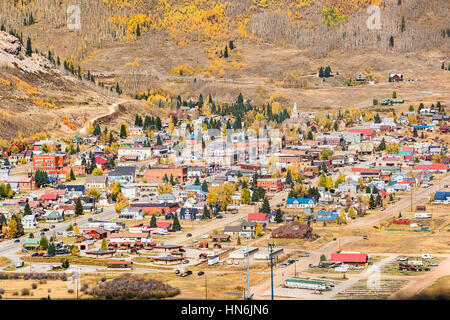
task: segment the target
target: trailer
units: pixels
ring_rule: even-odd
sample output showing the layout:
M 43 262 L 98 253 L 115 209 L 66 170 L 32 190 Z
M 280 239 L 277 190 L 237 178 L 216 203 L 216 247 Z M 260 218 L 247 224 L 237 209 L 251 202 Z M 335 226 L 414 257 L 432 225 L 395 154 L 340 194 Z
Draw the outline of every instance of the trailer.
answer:
M 217 255 L 209 255 L 207 256 L 208 264 L 209 265 L 213 265 L 218 263 L 219 261 L 219 256 Z
M 415 219 L 427 219 L 432 218 L 432 213 L 415 213 L 414 216 Z
M 290 288 L 296 288 L 313 290 L 324 291 L 330 290 L 330 288 L 325 283 L 317 281 L 304 280 L 296 279 L 286 279 L 284 285 L 285 287 Z

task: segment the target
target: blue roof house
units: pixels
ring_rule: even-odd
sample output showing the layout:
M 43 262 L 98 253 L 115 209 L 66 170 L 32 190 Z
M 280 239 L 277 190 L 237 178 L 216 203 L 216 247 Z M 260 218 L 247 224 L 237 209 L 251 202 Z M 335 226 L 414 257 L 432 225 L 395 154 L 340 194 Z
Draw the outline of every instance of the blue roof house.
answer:
M 286 203 L 286 207 L 289 208 L 314 208 L 316 205 L 316 199 L 314 198 L 287 198 Z
M 321 210 L 316 213 L 316 221 L 334 221 L 338 218 L 338 214 L 337 211 L 327 211 Z

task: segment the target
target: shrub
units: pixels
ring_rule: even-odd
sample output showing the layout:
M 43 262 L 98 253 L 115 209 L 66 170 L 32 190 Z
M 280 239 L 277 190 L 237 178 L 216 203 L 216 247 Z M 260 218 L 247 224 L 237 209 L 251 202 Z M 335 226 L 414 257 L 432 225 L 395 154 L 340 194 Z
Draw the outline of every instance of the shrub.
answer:
M 74 292 L 74 290 L 72 289 L 68 289 L 68 291 L 66 291 L 70 294 L 73 294 Z
M 26 288 L 23 288 L 21 292 L 22 297 L 23 296 L 27 296 L 30 295 L 30 289 Z
M 20 294 L 16 291 L 12 293 L 13 296 L 17 296 Z
M 32 285 L 32 289 L 37 289 L 37 283 L 33 283 Z
M 159 281 L 152 279 L 145 279 L 137 275 L 125 274 L 108 281 L 98 283 L 97 286 L 90 290 L 88 294 L 98 297 L 103 297 L 107 299 L 159 299 L 169 297 L 173 297 L 179 294 L 180 292 L 178 288 L 174 288 Z
M 0 288 L 0 294 L 4 294 L 5 292 L 5 290 Z

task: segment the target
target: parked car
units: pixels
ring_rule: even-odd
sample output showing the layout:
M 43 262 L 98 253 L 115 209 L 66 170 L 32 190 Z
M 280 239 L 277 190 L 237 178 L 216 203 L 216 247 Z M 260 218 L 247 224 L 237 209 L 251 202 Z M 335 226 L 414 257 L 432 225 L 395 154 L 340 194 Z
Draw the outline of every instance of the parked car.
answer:
M 282 264 L 281 265 L 280 263 L 279 268 L 284 268 L 288 266 L 288 264 L 284 263 Z
M 438 263 L 433 262 L 429 262 L 428 265 L 429 266 L 438 266 Z
M 336 241 L 337 239 L 338 238 L 333 238 L 333 241 Z
M 448 185 L 444 185 L 444 188 L 448 188 Z
M 180 274 L 180 270 L 176 269 L 178 270 L 175 270 L 175 274 L 179 275 Z
M 304 254 L 302 253 L 297 256 L 302 257 L 308 257 L 311 255 L 307 254 Z
M 187 264 L 191 261 L 188 260 L 185 260 L 184 259 L 183 264 Z
M 34 253 L 30 256 L 35 257 L 39 256 L 39 253 Z
M 367 236 L 363 236 L 363 239 L 366 240 L 369 238 Z
M 191 237 L 193 235 L 191 233 L 187 233 L 186 236 L 187 237 Z
M 198 274 L 198 276 L 200 276 L 204 275 L 204 272 L 203 271 L 199 271 Z
M 51 228 L 55 228 L 55 225 L 51 225 Z
M 192 243 L 198 243 L 198 240 L 194 239 L 193 238 Z
M 203 239 L 207 239 L 209 236 L 210 235 L 204 234 L 200 237 Z
M 397 257 L 396 260 L 399 261 L 405 261 L 408 259 L 405 257 Z
M 16 243 L 20 242 L 20 239 L 17 239 L 13 241 Z
M 91 222 L 94 220 L 92 218 L 88 218 L 88 221 Z

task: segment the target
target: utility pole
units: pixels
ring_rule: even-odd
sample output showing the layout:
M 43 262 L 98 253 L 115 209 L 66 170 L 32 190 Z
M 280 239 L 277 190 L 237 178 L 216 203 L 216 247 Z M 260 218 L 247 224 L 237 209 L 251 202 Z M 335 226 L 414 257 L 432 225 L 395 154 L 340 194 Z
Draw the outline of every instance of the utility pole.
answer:
M 205 272 L 205 300 L 209 299 L 208 298 L 207 291 L 207 276 Z
M 296 265 L 296 261 L 295 259 L 294 264 L 295 271 L 294 274 L 296 278 L 297 276 Z
M 246 242 L 247 246 L 247 250 L 246 254 L 247 258 L 247 295 L 246 299 L 249 300 L 251 300 L 250 287 L 250 280 L 249 275 L 250 277 L 249 266 L 249 254 L 248 237 Z
M 412 188 L 411 186 L 410 193 L 410 211 L 413 212 L 412 203 Z
M 80 274 L 80 269 L 77 265 L 77 280 L 76 284 L 77 296 L 77 301 L 79 298 L 79 279 L 81 275 Z
M 269 243 L 268 241 L 268 247 L 270 263 L 271 273 L 271 300 L 274 300 L 274 296 L 273 279 L 273 248 L 275 245 L 275 243 Z

